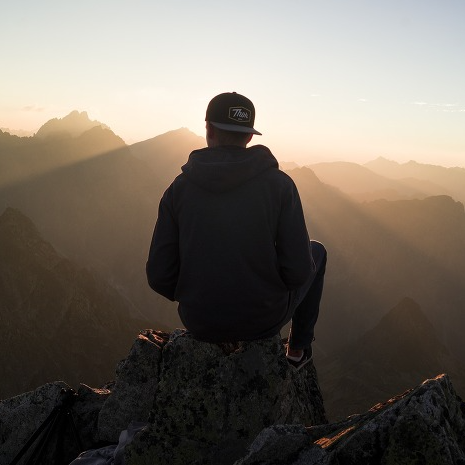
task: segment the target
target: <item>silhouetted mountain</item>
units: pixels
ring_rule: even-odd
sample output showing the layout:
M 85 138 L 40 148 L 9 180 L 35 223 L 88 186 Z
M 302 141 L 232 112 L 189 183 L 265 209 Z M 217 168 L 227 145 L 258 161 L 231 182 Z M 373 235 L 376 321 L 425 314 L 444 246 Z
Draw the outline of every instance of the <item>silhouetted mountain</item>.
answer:
M 171 131 L 148 140 L 136 143 L 130 146 L 131 151 L 134 156 L 144 161 L 150 166 L 157 177 L 157 181 L 161 182 L 166 188 L 177 175 L 181 173 L 181 166 L 186 163 L 189 155 L 192 151 L 206 146 L 205 138 L 196 135 L 184 127 L 177 130 Z
M 379 199 L 394 200 L 416 198 L 421 199 L 433 195 L 445 194 L 448 192 L 442 187 L 436 185 L 429 181 L 424 180 L 406 179 L 400 180 L 388 178 L 374 172 L 366 167 L 355 163 L 343 162 L 328 162 L 308 165 L 315 173 L 321 181 L 336 187 L 357 201 L 370 201 Z
M 48 121 L 39 129 L 35 135 L 35 137 L 43 139 L 49 137 L 77 137 L 81 135 L 85 132 L 95 127 L 99 127 L 103 129 L 109 129 L 107 126 L 97 121 L 91 121 L 88 117 L 87 112 L 72 111 L 69 115 L 61 119 L 57 118 Z
M 407 182 L 412 179 L 428 181 L 440 187 L 444 190 L 441 194 L 450 195 L 457 200 L 465 204 L 465 168 L 456 167 L 450 168 L 427 164 L 422 164 L 412 161 L 402 164 L 381 157 L 363 165 L 374 172 L 386 177 Z
M 93 273 L 60 256 L 49 243 L 44 241 L 31 221 L 17 210 L 8 207 L 0 217 L 0 397 L 5 398 L 34 388 L 52 380 L 66 379 L 75 385 L 79 382 L 101 385 L 112 377 L 114 366 L 126 353 L 138 331 L 151 324 L 124 298 L 114 289 Z
M 298 163 L 292 162 L 280 161 L 279 164 L 280 169 L 284 171 L 287 171 L 301 167 L 297 164 Z
M 114 134 L 111 130 L 96 126 L 76 137 L 49 137 L 44 139 L 35 137 L 23 138 L 0 132 L 0 189 L 15 185 L 22 184 L 43 175 L 64 167 L 83 162 L 87 159 L 126 147 L 124 141 Z
M 95 127 L 74 138 L 31 138 L 25 139 L 3 134 L 0 138 L 0 206 L 11 206 L 19 209 L 32 219 L 42 234 L 63 254 L 83 266 L 94 268 L 117 288 L 148 316 L 174 325 L 178 324 L 179 318 L 171 303 L 153 293 L 146 283 L 145 264 L 158 206 L 163 190 L 161 182 L 146 163 L 134 157 L 121 139 L 108 129 Z
M 429 378 L 445 372 L 449 374 L 459 394 L 465 392 L 465 369 L 461 362 L 453 356 L 437 336 L 437 332 L 416 302 L 409 298 L 404 298 L 373 328 L 352 344 L 346 347 L 336 355 L 323 360 L 318 370 L 320 383 L 325 401 L 325 407 L 329 417 L 333 419 L 341 419 L 353 413 L 360 413 L 368 409 L 381 399 L 387 399 L 396 395 Z

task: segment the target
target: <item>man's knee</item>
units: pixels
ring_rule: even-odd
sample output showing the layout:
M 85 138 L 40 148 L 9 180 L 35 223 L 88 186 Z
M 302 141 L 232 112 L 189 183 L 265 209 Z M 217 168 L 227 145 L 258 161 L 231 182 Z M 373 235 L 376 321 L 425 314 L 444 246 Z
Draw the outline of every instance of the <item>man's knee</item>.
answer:
M 313 240 L 310 241 L 312 256 L 315 264 L 318 270 L 324 267 L 325 267 L 327 259 L 327 251 L 323 244 L 317 241 Z

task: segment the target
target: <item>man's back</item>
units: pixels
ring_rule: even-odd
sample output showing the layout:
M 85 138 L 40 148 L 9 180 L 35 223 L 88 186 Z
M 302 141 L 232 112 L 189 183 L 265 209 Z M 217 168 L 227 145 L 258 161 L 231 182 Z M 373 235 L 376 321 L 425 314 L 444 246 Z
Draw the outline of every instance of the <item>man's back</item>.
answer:
M 248 149 L 235 146 L 221 146 L 193 152 L 180 175 L 166 192 L 160 204 L 159 217 L 155 231 L 147 266 L 149 283 L 158 292 L 173 300 L 179 301 L 179 313 L 184 324 L 197 338 L 210 341 L 230 341 L 256 339 L 275 335 L 292 316 L 288 305 L 289 291 L 298 288 L 309 278 L 313 266 L 308 244 L 308 238 L 299 197 L 294 184 L 288 176 L 279 170 L 277 161 L 265 146 L 254 146 Z
M 323 289 L 327 255 L 323 244 L 309 240 L 299 195 L 293 181 L 278 169 L 277 161 L 268 149 L 260 145 L 246 148 L 254 135 L 262 135 L 254 128 L 255 107 L 248 97 L 232 92 L 219 94 L 209 102 L 206 112 L 206 140 L 208 148 L 192 152 L 182 174 L 175 179 L 162 198 L 147 263 L 148 284 L 158 293 L 179 302 L 178 310 L 182 321 L 195 338 L 211 342 L 231 342 L 260 339 L 275 336 L 292 317 L 286 351 L 287 359 L 299 370 L 312 359 L 312 344 Z

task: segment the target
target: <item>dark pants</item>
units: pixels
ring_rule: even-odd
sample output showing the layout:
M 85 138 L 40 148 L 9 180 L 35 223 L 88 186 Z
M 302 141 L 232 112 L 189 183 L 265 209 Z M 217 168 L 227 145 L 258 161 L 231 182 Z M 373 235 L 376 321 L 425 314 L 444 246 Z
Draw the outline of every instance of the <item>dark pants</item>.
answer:
M 299 350 L 304 349 L 309 347 L 314 339 L 314 328 L 318 318 L 319 312 L 319 308 L 323 290 L 327 256 L 326 248 L 320 243 L 316 241 L 310 241 L 312 256 L 316 267 L 316 271 L 302 287 L 294 291 L 290 291 L 289 304 L 294 311 L 292 319 L 288 342 L 291 349 Z

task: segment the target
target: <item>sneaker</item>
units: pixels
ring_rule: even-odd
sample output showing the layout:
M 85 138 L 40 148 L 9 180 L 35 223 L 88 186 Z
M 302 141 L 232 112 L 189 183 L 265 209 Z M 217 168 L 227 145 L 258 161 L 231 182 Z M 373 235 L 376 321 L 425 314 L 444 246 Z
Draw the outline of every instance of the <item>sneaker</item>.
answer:
M 288 363 L 296 368 L 296 370 L 300 370 L 312 360 L 313 352 L 312 354 L 312 349 L 311 347 L 307 349 L 304 349 L 304 353 L 300 361 L 295 361 L 288 358 L 287 359 Z

